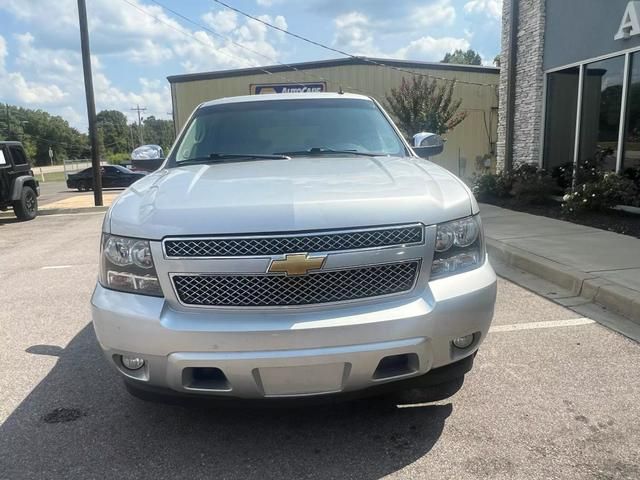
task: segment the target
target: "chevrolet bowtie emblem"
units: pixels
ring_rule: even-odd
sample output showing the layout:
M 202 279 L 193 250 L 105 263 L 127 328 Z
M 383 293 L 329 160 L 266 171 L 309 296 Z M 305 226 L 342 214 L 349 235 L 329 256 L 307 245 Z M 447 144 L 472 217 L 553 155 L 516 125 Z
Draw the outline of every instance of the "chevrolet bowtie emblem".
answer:
M 288 276 L 297 276 L 306 275 L 309 271 L 321 269 L 323 266 L 327 257 L 325 256 L 318 256 L 310 257 L 305 253 L 297 254 L 285 255 L 284 260 L 272 260 L 272 261 L 267 271 L 269 273 L 284 273 Z

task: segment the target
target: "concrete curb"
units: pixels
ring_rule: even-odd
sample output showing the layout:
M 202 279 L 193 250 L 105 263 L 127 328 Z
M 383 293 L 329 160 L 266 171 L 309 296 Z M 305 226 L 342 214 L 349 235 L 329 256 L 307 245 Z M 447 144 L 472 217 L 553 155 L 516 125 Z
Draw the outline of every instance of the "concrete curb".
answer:
M 557 285 L 571 292 L 576 296 L 582 297 L 626 317 L 635 323 L 640 324 L 640 293 L 593 274 L 580 271 L 504 243 L 498 240 L 487 238 L 486 243 L 489 256 L 495 258 L 508 265 L 525 271 Z
M 104 212 L 108 210 L 109 206 L 99 206 L 97 207 L 92 207 L 64 208 L 53 208 L 49 209 L 45 208 L 38 208 L 38 216 L 56 215 L 63 214 L 91 213 Z M 12 212 L 0 212 L 0 218 L 12 218 L 16 216 Z

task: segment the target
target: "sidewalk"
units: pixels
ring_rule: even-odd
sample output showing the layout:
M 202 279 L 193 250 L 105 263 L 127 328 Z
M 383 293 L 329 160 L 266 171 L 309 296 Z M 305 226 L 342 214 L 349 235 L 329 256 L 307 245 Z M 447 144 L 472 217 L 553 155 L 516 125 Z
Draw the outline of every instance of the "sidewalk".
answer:
M 90 208 L 94 208 L 94 200 L 93 191 L 86 194 L 79 194 L 55 201 L 41 204 L 39 210 L 40 212 L 48 210 L 72 210 Z M 109 207 L 115 199 L 121 192 L 117 191 L 118 192 L 103 192 L 103 204 L 105 207 Z
M 111 205 L 115 199 L 121 192 L 116 192 L 103 192 L 103 206 L 99 207 L 94 206 L 94 199 L 93 192 L 82 194 L 77 194 L 52 201 L 45 201 L 38 204 L 38 216 L 64 214 L 102 212 L 106 211 Z M 0 219 L 9 218 L 14 218 L 14 212 L 10 209 L 6 212 L 0 212 Z
M 640 239 L 544 217 L 513 211 L 482 203 L 480 209 L 486 236 L 489 255 L 507 264 L 533 274 L 568 290 L 575 295 L 591 300 L 640 324 Z

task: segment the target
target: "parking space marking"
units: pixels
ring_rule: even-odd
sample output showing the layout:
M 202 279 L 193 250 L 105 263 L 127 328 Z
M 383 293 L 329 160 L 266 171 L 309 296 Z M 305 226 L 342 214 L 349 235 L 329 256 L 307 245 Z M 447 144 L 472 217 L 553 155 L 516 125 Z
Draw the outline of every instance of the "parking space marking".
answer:
M 554 321 L 531 322 L 518 324 L 497 325 L 490 328 L 489 333 L 506 332 L 522 330 L 549 328 L 553 328 L 588 325 L 595 323 L 595 321 L 585 317 Z
M 60 269 L 71 268 L 75 266 L 76 265 L 55 265 L 53 266 L 45 266 L 40 268 L 43 270 L 56 269 Z

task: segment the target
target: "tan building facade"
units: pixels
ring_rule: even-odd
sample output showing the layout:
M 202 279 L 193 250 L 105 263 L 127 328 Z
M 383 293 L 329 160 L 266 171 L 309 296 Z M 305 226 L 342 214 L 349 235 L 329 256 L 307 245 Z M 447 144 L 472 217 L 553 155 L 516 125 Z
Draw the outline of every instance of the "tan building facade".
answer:
M 386 59 L 359 59 L 347 58 L 343 59 L 244 69 L 180 75 L 168 77 L 171 87 L 174 122 L 178 131 L 183 127 L 194 108 L 206 101 L 225 97 L 252 94 L 298 91 L 341 91 L 369 95 L 387 107 L 386 97 L 392 88 L 399 87 L 403 78 L 411 79 L 412 72 L 439 78 L 444 82 L 449 79 L 457 81 L 453 97 L 462 99 L 461 109 L 467 112 L 465 120 L 454 129 L 445 135 L 447 141 L 444 153 L 433 160 L 465 179 L 488 168 L 495 169 L 495 152 L 497 136 L 499 69 L 491 67 L 415 62 Z

